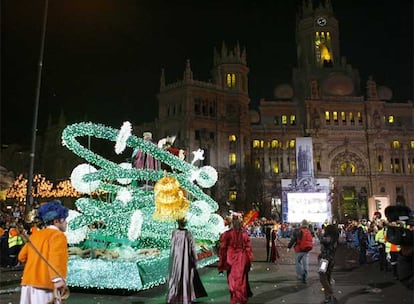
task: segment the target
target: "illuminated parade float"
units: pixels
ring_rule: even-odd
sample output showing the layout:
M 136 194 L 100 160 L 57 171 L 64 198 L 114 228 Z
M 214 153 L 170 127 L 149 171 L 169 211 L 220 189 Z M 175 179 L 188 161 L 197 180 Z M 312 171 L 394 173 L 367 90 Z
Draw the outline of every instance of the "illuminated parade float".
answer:
M 196 167 L 197 161 L 203 159 L 203 150 L 193 151 L 193 158 L 191 163 L 185 161 L 151 142 L 131 134 L 132 129 L 129 122 L 125 122 L 119 130 L 99 124 L 89 123 L 80 123 L 67 126 L 62 135 L 62 144 L 86 161 L 73 170 L 71 177 L 73 187 L 85 196 L 76 200 L 77 211 L 70 210 L 67 235 L 68 239 L 70 256 L 69 262 L 68 285 L 74 287 L 108 289 L 142 290 L 164 283 L 167 276 L 171 233 L 176 227 L 176 219 L 185 216 L 188 221 L 188 228 L 196 239 L 199 268 L 217 262 L 215 246 L 220 234 L 225 228 L 223 218 L 215 213 L 218 209 L 218 203 L 203 192 L 202 188 L 211 188 L 217 181 L 217 171 L 211 166 Z M 127 147 L 154 159 L 160 164 L 165 164 L 171 168 L 168 173 L 159 166 L 137 168 L 130 162 L 116 163 L 104 158 L 80 143 L 92 137 L 114 143 L 114 152 L 119 155 L 125 152 Z

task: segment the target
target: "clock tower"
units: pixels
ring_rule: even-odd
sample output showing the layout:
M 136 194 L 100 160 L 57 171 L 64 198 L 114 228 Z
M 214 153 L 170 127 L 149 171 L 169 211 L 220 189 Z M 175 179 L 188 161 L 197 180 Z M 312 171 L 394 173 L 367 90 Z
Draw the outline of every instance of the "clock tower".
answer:
M 305 112 L 305 104 L 306 100 L 334 99 L 340 96 L 357 96 L 360 92 L 360 85 L 359 72 L 346 62 L 346 57 L 341 57 L 339 43 L 339 31 L 338 22 L 334 14 L 332 5 L 330 0 L 321 0 L 317 1 L 303 0 L 302 6 L 300 12 L 297 17 L 296 30 L 297 60 L 297 67 L 293 69 L 292 81 L 295 93 L 294 100 L 299 106 L 297 123 L 304 127 L 303 132 L 306 136 L 307 132 L 305 127 L 309 118 Z
M 298 62 L 298 68 L 308 68 L 317 67 L 315 68 L 331 67 L 340 64 L 339 60 L 340 56 L 338 23 L 333 13 L 331 2 L 326 0 L 317 7 L 313 7 L 312 1 L 304 0 L 301 13 L 298 19 L 296 33 L 297 52 Z

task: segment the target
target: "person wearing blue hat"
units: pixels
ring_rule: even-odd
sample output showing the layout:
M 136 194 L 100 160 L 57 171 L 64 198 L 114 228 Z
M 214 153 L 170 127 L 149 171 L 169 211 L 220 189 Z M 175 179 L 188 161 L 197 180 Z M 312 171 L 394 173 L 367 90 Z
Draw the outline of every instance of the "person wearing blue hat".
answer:
M 68 215 L 68 209 L 61 204 L 60 201 L 53 201 L 42 204 L 38 210 L 38 217 L 43 221 L 45 228 L 31 235 L 26 241 L 18 256 L 18 260 L 25 264 L 21 284 L 22 286 L 20 304 L 41 303 L 46 303 L 53 301 L 60 303 L 64 297 L 68 295 L 68 290 L 66 282 L 68 258 L 67 239 L 64 233 L 67 227 L 66 219 Z

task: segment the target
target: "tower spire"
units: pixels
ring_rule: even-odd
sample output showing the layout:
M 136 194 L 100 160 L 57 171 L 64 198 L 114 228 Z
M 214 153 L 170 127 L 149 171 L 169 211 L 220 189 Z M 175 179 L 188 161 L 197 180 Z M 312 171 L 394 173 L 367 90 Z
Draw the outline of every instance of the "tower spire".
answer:
M 160 84 L 160 89 L 166 88 L 165 87 L 165 69 L 163 68 L 161 69 Z
M 183 79 L 184 81 L 188 81 L 193 80 L 193 75 L 190 64 L 190 60 L 188 58 L 186 62 L 186 67 L 184 72 Z

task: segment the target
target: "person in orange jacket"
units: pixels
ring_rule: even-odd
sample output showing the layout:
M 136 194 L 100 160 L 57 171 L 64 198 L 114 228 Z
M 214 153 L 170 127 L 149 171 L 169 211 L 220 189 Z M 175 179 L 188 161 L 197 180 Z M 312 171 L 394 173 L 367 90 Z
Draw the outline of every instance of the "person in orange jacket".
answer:
M 54 201 L 43 204 L 37 213 L 47 227 L 31 235 L 21 250 L 18 256 L 18 260 L 25 264 L 21 284 L 22 286 L 20 304 L 41 303 L 47 303 L 54 300 L 54 289 L 61 293 L 67 290 L 66 282 L 68 258 L 67 239 L 64 233 L 67 227 L 66 219 L 68 215 L 68 209 L 62 205 L 59 201 Z

